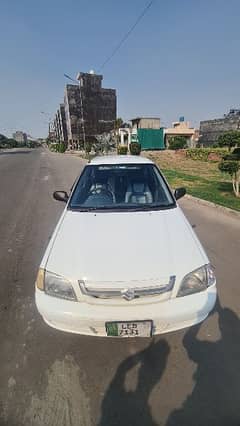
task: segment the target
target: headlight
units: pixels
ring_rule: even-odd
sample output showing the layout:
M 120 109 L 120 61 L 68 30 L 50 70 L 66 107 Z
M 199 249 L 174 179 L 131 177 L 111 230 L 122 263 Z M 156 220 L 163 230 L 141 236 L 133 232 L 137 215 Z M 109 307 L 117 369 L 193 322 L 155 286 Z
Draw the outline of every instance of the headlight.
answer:
M 192 294 L 206 290 L 209 286 L 213 285 L 216 283 L 216 279 L 213 270 L 212 266 L 209 264 L 203 266 L 196 270 L 190 273 L 183 278 L 180 288 L 178 292 L 177 297 L 180 297 Z
M 39 270 L 36 283 L 37 287 L 41 290 L 43 290 L 49 295 L 56 297 L 74 301 L 77 301 L 77 299 L 74 291 L 70 282 L 63 277 L 60 276 L 47 271 L 42 270 L 44 269 L 39 269 Z
M 44 282 L 45 270 L 43 268 L 39 268 L 37 277 L 36 282 L 36 287 L 41 290 L 44 290 Z

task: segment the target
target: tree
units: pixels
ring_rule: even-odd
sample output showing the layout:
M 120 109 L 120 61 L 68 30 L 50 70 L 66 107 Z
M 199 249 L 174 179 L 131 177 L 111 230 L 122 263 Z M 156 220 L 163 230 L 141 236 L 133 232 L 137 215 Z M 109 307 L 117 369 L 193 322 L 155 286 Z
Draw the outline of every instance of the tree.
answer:
M 185 136 L 179 135 L 180 136 L 176 136 L 170 137 L 169 142 L 169 149 L 174 150 L 176 150 L 186 148 L 187 144 L 187 138 Z
M 8 139 L 5 135 L 1 134 L 0 135 L 0 142 L 5 141 Z
M 233 190 L 236 197 L 240 197 L 240 161 L 223 159 L 219 164 L 218 166 L 220 171 L 228 173 L 231 176 L 232 180 Z
M 238 148 L 234 148 L 232 152 L 224 156 L 223 159 L 226 160 L 240 161 L 240 147 L 236 147 Z
M 227 146 L 229 150 L 229 151 L 234 147 L 240 146 L 240 131 L 236 130 L 237 131 L 229 131 L 224 133 L 218 137 L 218 143 L 219 147 L 222 147 Z
M 7 149 L 5 148 L 9 149 L 14 148 L 19 146 L 18 142 L 14 139 L 10 138 L 8 138 L 5 136 L 1 134 L 0 135 L 0 148 Z
M 8 143 L 8 138 L 5 136 L 1 134 L 0 135 L 0 148 L 4 148 L 7 147 Z
M 121 127 L 123 124 L 124 123 L 122 117 L 121 119 L 120 117 L 116 119 L 115 122 L 115 129 L 117 129 L 121 128 Z

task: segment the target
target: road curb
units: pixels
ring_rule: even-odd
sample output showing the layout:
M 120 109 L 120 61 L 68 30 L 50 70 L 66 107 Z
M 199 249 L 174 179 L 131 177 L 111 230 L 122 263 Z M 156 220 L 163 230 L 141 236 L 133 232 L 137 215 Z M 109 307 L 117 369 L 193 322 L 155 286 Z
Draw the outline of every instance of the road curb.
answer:
M 214 203 L 209 201 L 192 196 L 188 194 L 186 194 L 184 198 L 186 198 L 202 205 L 212 207 L 224 213 L 227 213 L 231 215 L 240 219 L 240 212 L 234 210 L 220 205 Z
M 64 154 L 65 155 L 73 156 L 78 158 L 82 160 L 87 163 L 90 161 L 86 158 L 85 158 L 79 154 L 79 151 L 65 151 Z

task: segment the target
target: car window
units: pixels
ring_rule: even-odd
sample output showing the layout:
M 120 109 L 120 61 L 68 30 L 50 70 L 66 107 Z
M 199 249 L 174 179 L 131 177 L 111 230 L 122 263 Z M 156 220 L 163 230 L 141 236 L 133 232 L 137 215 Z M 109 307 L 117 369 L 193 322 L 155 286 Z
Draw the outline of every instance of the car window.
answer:
M 165 208 L 171 207 L 176 204 L 173 197 L 157 167 L 151 164 L 122 164 L 118 165 L 90 165 L 86 166 L 76 186 L 69 203 L 69 208 L 74 209 L 128 209 Z

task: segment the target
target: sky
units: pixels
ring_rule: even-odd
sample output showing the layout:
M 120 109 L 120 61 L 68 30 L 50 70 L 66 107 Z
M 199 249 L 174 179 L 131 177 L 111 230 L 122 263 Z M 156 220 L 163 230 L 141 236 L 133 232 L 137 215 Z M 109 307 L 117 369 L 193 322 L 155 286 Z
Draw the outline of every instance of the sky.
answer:
M 101 71 L 103 75 L 103 87 L 117 89 L 117 114 L 125 120 L 138 116 L 152 116 L 160 117 L 162 126 L 167 126 L 182 116 L 194 126 L 198 128 L 200 120 L 220 117 L 232 107 L 240 107 L 240 57 L 239 53 L 240 39 L 240 0 L 155 0 L 151 7 L 119 51 Z M 35 137 L 43 137 L 47 135 L 48 121 L 54 114 L 63 98 L 66 81 L 64 73 L 75 77 L 78 71 L 88 72 L 91 68 L 97 72 L 101 65 L 133 24 L 149 1 L 141 0 L 0 0 L 0 133 L 9 134 L 14 130 L 23 130 Z

